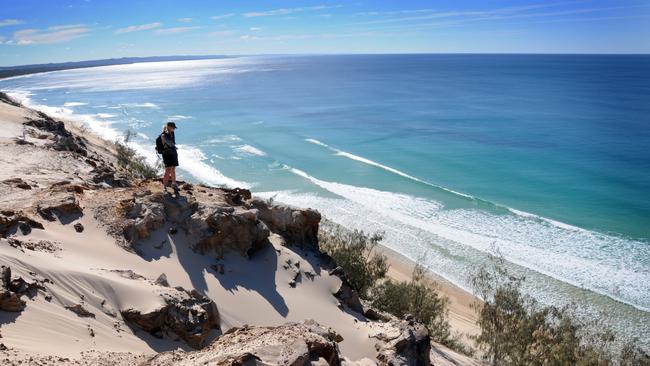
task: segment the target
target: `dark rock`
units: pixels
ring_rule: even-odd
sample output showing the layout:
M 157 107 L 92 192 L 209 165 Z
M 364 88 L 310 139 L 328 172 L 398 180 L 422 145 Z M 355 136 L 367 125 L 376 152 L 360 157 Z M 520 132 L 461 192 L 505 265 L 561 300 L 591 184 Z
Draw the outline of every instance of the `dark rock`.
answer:
M 29 233 L 34 228 L 40 229 L 44 229 L 42 223 L 32 219 L 21 212 L 17 212 L 10 210 L 5 210 L 0 213 L 0 237 L 6 237 L 9 231 L 20 225 L 21 226 L 20 231 Z M 25 225 L 29 226 L 29 230 L 27 229 Z
M 33 297 L 37 294 L 38 290 L 46 290 L 41 284 L 36 281 L 30 282 L 25 281 L 22 277 L 14 278 L 13 279 L 10 267 L 4 265 L 0 267 L 0 310 L 15 312 L 21 312 L 26 307 L 26 302 L 22 300 L 22 296 Z
M 88 155 L 86 144 L 83 138 L 73 134 L 65 128 L 65 124 L 63 122 L 55 120 L 41 112 L 37 112 L 40 118 L 38 119 L 34 119 L 24 122 L 23 125 L 33 127 L 42 131 L 53 133 L 55 141 L 49 146 L 58 151 L 69 151 L 80 154 L 84 157 Z
M 14 141 L 16 145 L 29 145 L 34 146 L 34 143 L 28 141 L 22 138 L 14 138 Z
M 339 277 L 341 284 L 338 289 L 334 294 L 342 303 L 352 310 L 357 312 L 363 314 L 364 309 L 359 296 L 357 292 L 352 287 L 347 279 L 347 278 L 342 267 L 338 266 L 333 269 L 329 271 L 329 275 Z
M 181 289 L 175 296 L 167 294 L 163 296 L 166 304 L 156 310 L 146 313 L 133 309 L 121 310 L 122 317 L 136 326 L 154 335 L 173 334 L 183 340 L 192 347 L 197 349 L 203 347 L 210 330 L 220 328 L 220 317 L 215 303 L 208 298 L 199 294 L 195 291 L 187 292 Z
M 242 205 L 246 201 L 251 199 L 251 194 L 250 190 L 240 188 L 228 189 L 222 188 L 221 191 L 223 190 L 226 201 L 231 205 Z
M 378 351 L 377 359 L 381 365 L 426 366 L 430 365 L 430 360 L 431 340 L 428 331 L 424 325 L 411 321 L 403 320 L 389 323 L 395 329 L 392 332 L 379 334 L 376 338 L 381 341 L 375 345 Z
M 95 314 L 90 312 L 84 308 L 81 304 L 74 304 L 76 305 L 69 306 L 65 306 L 66 309 L 71 311 L 78 315 L 80 317 L 84 317 L 95 318 Z
M 160 286 L 168 287 L 170 286 L 168 282 L 166 274 L 163 273 L 156 279 L 155 284 L 156 284 Z
M 76 232 L 80 233 L 84 231 L 84 227 L 81 223 L 77 222 L 79 223 L 74 224 L 74 226 L 73 226 Z
M 18 227 L 22 234 L 25 235 L 27 235 L 32 232 L 31 231 L 32 229 L 28 222 L 21 221 L 23 222 L 19 222 Z
M 28 190 L 32 189 L 31 185 L 30 185 L 21 178 L 10 178 L 12 179 L 7 179 L 2 182 L 4 183 L 13 186 L 17 188 Z
M 5 93 L 4 92 L 0 92 L 0 101 L 1 101 L 7 104 L 17 107 L 21 107 L 21 104 L 15 101 L 11 98 Z
M 38 202 L 36 209 L 39 214 L 45 219 L 49 221 L 55 221 L 57 217 L 62 217 L 72 215 L 82 215 L 83 211 L 78 202 L 74 194 L 74 193 L 68 192 L 52 193 L 50 196 Z

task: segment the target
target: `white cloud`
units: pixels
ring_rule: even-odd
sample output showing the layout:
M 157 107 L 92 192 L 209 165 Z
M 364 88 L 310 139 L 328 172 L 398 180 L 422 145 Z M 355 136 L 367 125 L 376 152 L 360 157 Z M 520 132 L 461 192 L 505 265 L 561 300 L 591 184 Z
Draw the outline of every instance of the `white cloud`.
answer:
M 201 27 L 195 26 L 191 26 L 193 27 L 176 27 L 166 28 L 156 29 L 154 32 L 158 34 L 174 34 L 181 33 L 200 28 Z
M 25 23 L 24 22 L 24 21 L 16 19 L 4 19 L 0 20 L 0 27 L 16 25 Z
M 67 42 L 86 35 L 91 30 L 82 24 L 77 24 L 75 25 L 71 25 L 53 26 L 46 29 L 48 30 L 30 29 L 25 29 L 14 32 L 12 40 L 6 43 L 14 43 L 19 45 L 40 44 L 47 44 Z
M 118 29 L 113 33 L 115 34 L 119 34 L 128 33 L 136 31 L 148 30 L 158 28 L 162 26 L 162 23 L 158 22 L 153 22 L 155 23 L 151 23 L 139 25 L 134 25 L 123 28 Z
M 336 8 L 342 7 L 342 5 L 319 5 L 317 6 L 306 7 L 292 8 L 284 8 L 258 12 L 250 12 L 242 14 L 246 17 L 261 17 L 265 16 L 286 15 L 300 12 L 311 11 L 315 11 Z
M 227 18 L 231 17 L 235 15 L 234 13 L 229 13 L 227 14 L 212 16 L 211 19 L 216 20 L 224 19 Z
M 187 23 L 191 23 L 193 20 L 193 18 L 187 17 L 185 18 L 181 18 L 177 19 L 178 22 Z
M 258 27 L 252 27 L 248 29 L 253 32 L 260 31 L 264 28 Z

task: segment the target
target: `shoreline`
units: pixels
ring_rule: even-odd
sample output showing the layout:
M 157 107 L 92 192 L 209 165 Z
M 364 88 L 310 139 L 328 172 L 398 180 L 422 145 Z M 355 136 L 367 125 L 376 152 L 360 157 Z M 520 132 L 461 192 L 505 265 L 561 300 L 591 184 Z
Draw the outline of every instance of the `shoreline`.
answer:
M 439 293 L 449 299 L 448 308 L 449 314 L 448 318 L 452 334 L 460 333 L 462 342 L 466 345 L 474 346 L 468 336 L 479 335 L 480 329 L 477 324 L 478 316 L 477 312 L 470 306 L 480 300 L 471 293 L 454 284 L 443 277 L 427 269 L 426 273 L 429 279 L 435 282 Z M 380 244 L 375 248 L 387 257 L 390 267 L 387 276 L 396 281 L 407 281 L 411 279 L 412 272 L 416 264 L 415 262 L 403 255 L 385 246 Z
M 554 300 L 562 299 L 556 303 L 561 305 L 567 303 L 566 299 L 572 299 L 581 304 L 580 316 L 586 319 L 597 316 L 598 312 L 614 304 L 617 310 L 622 305 L 615 315 L 611 317 L 608 326 L 615 330 L 625 338 L 640 337 L 643 332 L 639 325 L 628 327 L 622 325 L 627 323 L 629 319 L 640 320 L 647 319 L 647 314 L 640 314 L 646 310 L 621 301 L 599 292 L 590 290 L 594 293 L 587 293 L 587 302 L 583 292 L 584 288 L 556 278 L 551 276 L 551 283 L 556 289 L 550 293 L 551 298 L 544 298 L 548 303 L 555 304 Z M 440 292 L 449 298 L 449 320 L 453 332 L 475 334 L 479 331 L 476 325 L 477 314 L 469 306 L 475 299 L 470 292 L 452 283 L 441 276 L 427 271 L 432 280 L 439 284 Z M 25 107 L 40 110 L 61 120 L 85 136 L 92 136 L 104 142 L 107 149 L 111 149 L 112 142 L 110 138 L 102 134 L 102 131 L 90 126 L 88 121 L 82 117 L 87 115 L 74 113 L 70 114 L 56 113 L 56 107 L 52 107 L 30 103 L 20 100 Z M 382 247 L 383 251 L 388 251 L 393 254 L 391 262 L 393 268 L 388 276 L 397 275 L 396 279 L 409 279 L 415 262 L 392 250 Z M 547 281 L 548 274 L 541 273 L 531 273 L 531 277 L 538 280 Z M 299 207 L 311 207 L 308 205 L 295 205 Z M 529 270 L 516 268 L 524 273 Z M 568 285 L 568 288 L 558 287 L 564 284 Z M 469 341 L 464 335 L 461 339 Z M 517 263 L 513 265 L 518 268 Z
M 470 346 L 467 336 L 478 334 L 480 330 L 476 323 L 478 316 L 470 305 L 478 300 L 473 294 L 435 273 L 427 270 L 427 275 L 438 287 L 439 292 L 448 298 L 449 321 L 452 332 L 462 334 L 462 340 Z M 71 114 L 54 113 L 53 117 L 60 119 L 74 132 L 92 140 L 96 145 L 104 148 L 107 152 L 112 150 L 112 142 L 90 126 L 79 116 Z M 380 244 L 376 247 L 387 257 L 390 264 L 388 276 L 397 281 L 408 281 L 416 264 L 413 260 L 394 250 Z M 41 110 L 41 106 L 30 103 L 25 104 L 25 100 L 18 98 L 17 102 L 26 107 Z M 56 108 L 50 106 L 41 112 L 51 115 L 53 111 L 48 108 Z

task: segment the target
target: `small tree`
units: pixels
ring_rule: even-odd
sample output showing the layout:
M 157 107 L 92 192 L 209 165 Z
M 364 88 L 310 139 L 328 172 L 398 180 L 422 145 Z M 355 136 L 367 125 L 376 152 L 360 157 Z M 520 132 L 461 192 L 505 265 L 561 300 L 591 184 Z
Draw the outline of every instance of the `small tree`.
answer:
M 511 275 L 505 268 L 503 258 L 493 258 L 493 266 L 491 270 L 482 267 L 473 277 L 472 282 L 475 292 L 484 302 L 475 305 L 479 315 L 478 324 L 482 333 L 475 337 L 476 344 L 483 352 L 483 357 L 493 366 L 518 366 L 522 365 L 541 366 L 554 366 L 575 365 L 579 366 L 638 365 L 650 365 L 650 357 L 634 342 L 628 343 L 618 355 L 609 352 L 615 340 L 615 334 L 608 330 L 600 332 L 590 331 L 570 313 L 566 307 L 542 306 L 531 297 L 523 294 L 520 289 L 525 278 Z
M 417 321 L 426 325 L 432 339 L 437 342 L 458 348 L 457 340 L 451 337 L 450 326 L 448 320 L 448 298 L 441 296 L 437 289 L 437 285 L 427 277 L 425 268 L 418 263 L 413 271 L 411 280 L 398 282 L 389 279 L 376 286 L 372 291 L 372 305 L 378 309 L 392 314 L 400 318 L 407 314 L 411 314 Z
M 329 255 L 336 261 L 337 265 L 342 267 L 351 286 L 362 298 L 368 299 L 368 290 L 380 279 L 384 278 L 388 271 L 389 265 L 385 256 L 375 251 L 376 247 L 383 237 L 377 233 L 370 236 L 361 231 L 346 231 L 335 225 L 325 226 L 319 232 L 319 243 L 320 249 Z
M 128 144 L 134 132 L 127 130 L 124 135 L 123 142 L 117 141 L 114 143 L 118 165 L 124 169 L 129 176 L 138 178 L 153 179 L 158 176 L 158 170 L 154 167 L 147 163 L 145 158 L 141 156 L 132 148 Z

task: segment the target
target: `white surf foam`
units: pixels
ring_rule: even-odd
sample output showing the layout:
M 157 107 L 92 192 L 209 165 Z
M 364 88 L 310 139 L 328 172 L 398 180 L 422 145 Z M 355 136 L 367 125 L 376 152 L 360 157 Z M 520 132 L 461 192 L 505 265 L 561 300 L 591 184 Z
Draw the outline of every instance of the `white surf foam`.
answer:
M 473 196 L 452 190 L 448 188 L 437 185 L 413 176 L 401 171 L 366 158 L 338 149 L 315 139 L 307 138 L 305 141 L 324 147 L 332 151 L 337 155 L 369 165 L 374 166 L 403 177 L 426 185 L 447 191 L 456 195 L 471 199 L 476 199 Z
M 71 107 L 82 106 L 87 105 L 87 103 L 79 102 L 67 102 L 62 106 L 67 107 Z
M 95 115 L 81 114 L 74 114 L 72 109 L 64 107 L 55 107 L 39 104 L 32 101 L 30 97 L 32 94 L 31 92 L 18 90 L 19 91 L 12 91 L 7 93 L 9 96 L 17 100 L 24 105 L 28 107 L 45 113 L 55 118 L 68 119 L 81 123 L 89 127 L 92 132 L 109 141 L 115 141 L 121 137 L 117 131 L 104 122 L 97 119 Z
M 177 120 L 185 120 L 194 118 L 191 116 L 177 115 L 173 115 L 171 116 L 167 116 L 168 119 Z
M 119 104 L 121 105 L 116 108 L 130 107 L 128 108 L 142 108 L 157 109 L 161 108 L 158 105 L 150 102 L 146 102 L 144 103 L 135 103 Z
M 235 180 L 225 176 L 218 170 L 205 162 L 206 157 L 200 149 L 191 146 L 183 145 L 178 145 L 179 159 L 183 165 L 179 169 L 186 171 L 196 179 L 207 184 L 220 186 L 250 188 L 250 183 Z M 56 118 L 73 120 L 81 123 L 87 126 L 95 133 L 101 137 L 110 141 L 123 141 L 123 135 L 104 121 L 100 121 L 96 119 L 97 115 L 74 114 L 71 109 L 62 107 L 52 107 L 45 105 L 35 104 L 29 97 L 33 94 L 25 91 L 13 91 L 6 94 L 21 102 L 26 106 L 43 112 Z M 136 150 L 137 153 L 145 157 L 148 163 L 155 166 L 159 158 L 155 153 L 153 147 L 145 146 L 135 141 L 131 141 L 127 144 Z
M 194 147 L 183 145 L 178 145 L 178 149 L 179 159 L 182 164 L 182 169 L 187 171 L 199 181 L 212 185 L 218 185 L 230 187 L 250 188 L 251 184 L 244 182 L 235 180 L 225 176 L 218 170 L 205 162 L 207 158 L 201 150 Z
M 239 152 L 248 155 L 262 156 L 266 156 L 265 152 L 253 146 L 246 144 L 244 145 L 236 146 L 234 149 Z
M 104 119 L 108 119 L 116 117 L 116 115 L 108 113 L 98 113 L 94 115 L 95 117 Z
M 232 135 L 226 135 L 214 137 L 209 139 L 210 140 L 205 141 L 205 144 L 220 144 L 227 143 L 225 144 L 240 142 L 242 139 L 238 136 L 234 135 L 230 134 Z
M 441 186 L 432 183 L 405 173 L 401 171 L 366 158 L 349 153 L 333 147 L 316 139 L 307 138 L 305 141 L 324 147 L 335 153 L 335 155 L 345 157 L 352 160 L 358 161 L 365 164 L 377 167 L 387 171 L 417 182 L 440 189 L 458 196 L 473 200 L 478 200 L 484 202 L 488 202 L 488 201 L 481 200 L 474 196 L 460 192 Z M 533 218 L 537 220 L 544 221 L 557 227 L 569 230 L 578 231 L 585 230 L 581 228 L 542 216 L 526 212 L 495 203 L 489 202 L 490 203 L 497 207 L 500 207 L 507 210 L 516 215 L 526 218 Z
M 441 203 L 422 198 L 320 180 L 300 170 L 286 166 L 289 171 L 310 181 L 318 186 L 347 200 L 391 222 L 397 222 L 413 231 L 421 230 L 431 236 L 432 243 L 452 253 L 466 246 L 484 253 L 492 253 L 496 246 L 508 261 L 578 287 L 583 287 L 646 311 L 650 310 L 650 267 L 646 264 L 650 254 L 650 247 L 645 243 L 588 231 L 559 226 L 537 218 L 508 214 L 499 215 L 476 209 L 444 209 Z M 410 248 L 393 248 L 402 253 Z M 364 216 L 356 219 L 364 222 Z

